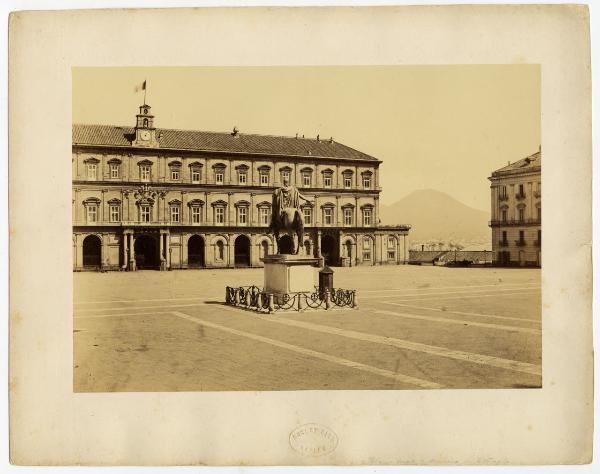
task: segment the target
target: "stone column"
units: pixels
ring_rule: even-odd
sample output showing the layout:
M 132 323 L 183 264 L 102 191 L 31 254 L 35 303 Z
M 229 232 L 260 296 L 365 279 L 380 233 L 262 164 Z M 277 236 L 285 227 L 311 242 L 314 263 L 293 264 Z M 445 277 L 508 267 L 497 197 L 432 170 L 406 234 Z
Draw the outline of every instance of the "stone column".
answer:
M 121 247 L 122 245 L 122 262 L 124 263 L 121 265 L 127 267 L 127 261 L 128 249 L 127 242 L 128 238 L 126 232 L 127 231 L 123 231 L 122 240 Z
M 187 205 L 188 201 L 188 192 L 186 191 L 182 191 L 181 194 L 181 200 L 180 219 L 180 223 L 187 223 L 191 222 L 189 206 Z
M 251 193 L 250 196 L 251 196 L 250 213 L 249 220 L 250 218 L 250 225 L 253 226 L 259 225 L 258 224 L 256 217 L 257 213 L 255 210 L 255 199 L 256 193 Z
M 375 196 L 374 198 L 373 219 L 373 227 L 377 228 L 378 226 L 379 228 L 379 196 Z
M 231 234 L 228 234 L 228 266 L 233 267 L 235 264 L 235 245 L 234 234 L 229 233 Z
M 228 198 L 227 215 L 227 219 L 225 224 L 229 226 L 235 225 L 235 216 L 231 217 L 234 212 L 234 207 L 232 204 L 232 198 L 233 192 L 228 192 Z
M 133 233 L 130 233 L 129 236 L 129 269 L 130 271 L 134 271 L 136 270 L 135 265 L 135 239 Z
M 102 189 L 101 192 L 101 202 L 100 207 L 101 205 L 99 220 L 100 224 L 105 222 L 105 195 L 107 191 L 107 189 Z
M 317 257 L 321 258 L 322 257 L 321 248 L 322 232 L 323 231 L 319 230 L 317 232 L 317 237 L 315 243 L 317 247 Z
M 79 217 L 79 205 L 80 207 L 79 200 L 79 189 L 75 187 L 74 192 L 74 205 L 73 216 L 74 222 L 78 223 Z
M 210 249 L 209 234 L 200 234 L 203 239 L 204 243 L 204 265 L 205 267 L 209 266 L 209 262 L 212 266 L 213 261 L 209 261 L 210 253 Z
M 164 244 L 163 246 L 164 238 L 164 232 L 161 230 L 159 234 L 159 262 L 163 262 L 162 261 L 164 257 Z
M 83 266 L 83 235 L 79 234 L 76 234 L 76 246 L 77 264 L 78 268 L 82 268 Z
M 336 195 L 335 215 L 333 216 L 334 222 L 336 222 L 338 227 L 343 225 L 342 218 L 342 213 L 340 212 L 340 208 L 339 201 L 341 196 L 340 195 Z

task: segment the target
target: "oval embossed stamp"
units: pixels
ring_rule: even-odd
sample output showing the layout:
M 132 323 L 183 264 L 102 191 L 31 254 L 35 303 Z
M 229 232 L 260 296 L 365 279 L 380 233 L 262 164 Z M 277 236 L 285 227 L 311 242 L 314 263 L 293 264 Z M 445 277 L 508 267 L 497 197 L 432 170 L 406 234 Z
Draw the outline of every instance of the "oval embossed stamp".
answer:
M 310 423 L 298 427 L 291 432 L 289 438 L 290 446 L 297 452 L 305 456 L 320 456 L 328 454 L 332 452 L 336 449 L 338 442 L 338 437 L 330 428 L 314 423 Z

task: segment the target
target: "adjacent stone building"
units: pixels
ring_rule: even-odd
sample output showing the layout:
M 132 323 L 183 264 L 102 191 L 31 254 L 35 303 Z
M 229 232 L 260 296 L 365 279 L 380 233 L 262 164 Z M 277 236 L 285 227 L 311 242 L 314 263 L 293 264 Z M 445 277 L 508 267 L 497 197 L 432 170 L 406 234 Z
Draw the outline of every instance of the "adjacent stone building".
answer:
M 490 223 L 492 231 L 492 247 L 494 255 L 494 263 L 498 265 L 541 266 L 541 240 L 542 236 L 541 225 L 541 150 L 523 159 L 499 169 L 493 172 L 490 178 L 491 184 L 491 205 L 492 219 Z
M 305 220 L 305 245 L 308 254 L 323 257 L 329 265 L 366 265 L 407 263 L 409 225 L 379 226 L 380 160 L 330 139 L 242 134 L 236 129 L 229 133 L 220 133 L 156 128 L 150 106 L 145 104 L 139 107 L 135 127 L 74 124 L 72 150 L 73 182 L 73 254 L 74 270 L 94 269 L 129 270 L 140 268 L 168 269 L 261 266 L 261 257 L 274 251 L 273 237 L 266 233 L 270 220 L 271 194 L 285 176 L 315 203 L 302 208 Z

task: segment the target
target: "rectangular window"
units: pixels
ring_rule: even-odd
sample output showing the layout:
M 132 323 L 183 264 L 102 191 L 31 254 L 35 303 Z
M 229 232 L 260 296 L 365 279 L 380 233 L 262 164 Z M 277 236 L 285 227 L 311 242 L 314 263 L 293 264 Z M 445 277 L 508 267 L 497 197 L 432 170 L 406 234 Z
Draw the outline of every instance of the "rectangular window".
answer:
M 120 165 L 112 163 L 114 164 L 110 164 L 110 177 L 114 179 L 119 177 L 119 166 Z
M 173 206 L 170 208 L 171 218 L 171 222 L 180 222 L 180 207 L 178 206 Z
M 541 230 L 539 230 L 537 231 L 538 245 L 542 246 L 541 245 Z
M 194 168 L 193 170 L 192 168 L 191 175 L 192 183 L 199 183 L 201 177 L 200 170 L 196 168 Z
M 500 186 L 499 191 L 499 196 L 503 198 L 507 196 L 506 186 L 502 185 L 504 186 Z
M 150 222 L 151 209 L 150 206 L 140 206 L 140 220 L 143 222 Z
M 224 172 L 222 171 L 216 171 L 215 174 L 215 183 L 218 184 L 223 184 L 224 182 Z
M 507 220 L 507 209 L 506 211 L 505 209 L 501 211 L 501 218 L 503 222 L 506 222 Z
M 370 176 L 367 176 L 363 177 L 363 185 L 364 189 L 370 189 L 371 187 L 371 178 Z
M 395 239 L 393 237 L 389 237 L 388 240 L 388 248 L 395 248 Z
M 200 223 L 201 221 L 201 209 L 199 206 L 195 206 L 191 208 L 191 211 L 192 223 Z
M 502 242 L 507 242 L 507 231 L 502 231 Z
M 303 176 L 303 187 L 310 187 L 311 185 L 311 174 L 309 173 L 304 173 Z
M 119 222 L 120 220 L 120 206 L 118 205 L 111 205 L 110 208 L 110 218 L 111 222 Z
M 88 179 L 91 180 L 96 180 L 97 178 L 97 165 L 92 163 L 91 163 L 87 165 L 87 169 Z
M 93 223 L 97 222 L 97 213 L 98 209 L 97 206 L 88 206 L 87 211 L 88 223 Z
M 388 250 L 388 260 L 395 260 L 395 252 L 392 250 Z
M 345 176 L 344 179 L 344 186 L 347 190 L 348 189 L 352 187 L 352 177 L 350 176 Z
M 328 175 L 326 176 L 324 176 L 324 187 L 329 188 L 333 187 L 332 186 L 332 176 Z
M 141 180 L 146 182 L 150 181 L 151 168 L 147 165 L 144 165 L 140 166 L 140 174 Z
M 307 225 L 312 225 L 312 209 L 307 207 L 303 209 L 304 220 L 304 224 Z
M 268 185 L 269 183 L 269 174 L 264 172 L 260 174 L 260 184 L 263 185 Z
M 344 211 L 344 225 L 348 226 L 352 225 L 353 221 L 353 209 L 349 208 L 345 208 Z
M 260 208 L 259 209 L 259 216 L 260 224 L 263 225 L 268 225 L 270 220 L 270 209 L 266 207 L 262 207 Z
M 238 178 L 238 180 L 239 184 L 243 185 L 247 184 L 247 173 L 245 172 L 240 172 Z
M 244 207 L 240 207 L 239 209 L 238 207 L 238 224 L 242 225 L 246 225 L 247 223 L 247 214 L 248 208 Z
M 536 210 L 537 208 L 537 220 L 540 221 L 541 221 L 542 216 L 541 207 L 537 207 Z
M 327 207 L 329 208 L 324 208 L 323 213 L 324 211 L 324 224 L 327 225 L 332 225 L 333 223 L 333 208 L 331 208 Z
M 215 223 L 218 224 L 224 224 L 225 210 L 223 207 L 216 207 L 215 210 Z
M 372 224 L 372 210 L 370 209 L 364 209 L 363 214 L 363 225 L 366 226 L 371 226 Z
M 370 239 L 365 239 L 363 242 L 363 260 L 368 261 L 372 260 L 371 259 L 371 243 Z
M 177 168 L 172 168 L 171 171 L 171 180 L 176 181 L 180 179 L 180 170 Z
M 524 221 L 525 219 L 525 209 L 521 208 L 518 211 L 518 215 L 519 221 Z
M 522 231 L 519 231 L 519 243 L 523 244 L 525 242 L 524 235 L 524 231 L 520 230 Z

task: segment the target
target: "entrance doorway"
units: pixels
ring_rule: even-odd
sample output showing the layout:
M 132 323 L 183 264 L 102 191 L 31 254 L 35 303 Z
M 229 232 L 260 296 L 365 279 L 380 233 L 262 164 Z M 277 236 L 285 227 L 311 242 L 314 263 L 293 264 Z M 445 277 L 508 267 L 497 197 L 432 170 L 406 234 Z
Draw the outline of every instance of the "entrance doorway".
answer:
M 337 249 L 338 247 L 336 238 L 330 235 L 324 235 L 321 239 L 321 253 L 325 261 L 325 264 L 329 266 L 336 265 L 338 260 Z
M 198 235 L 192 235 L 188 241 L 188 267 L 203 267 L 205 264 L 204 255 L 205 245 L 204 241 L 202 237 Z
M 140 235 L 135 238 L 134 252 L 135 252 L 136 267 L 139 269 L 155 269 L 159 267 L 158 256 L 157 241 L 153 236 L 147 235 Z
M 246 267 L 250 266 L 250 239 L 246 236 L 242 234 L 236 238 L 234 246 L 234 263 L 235 267 Z
M 279 244 L 278 253 L 281 254 L 293 254 L 294 252 L 294 242 L 293 238 L 289 235 L 287 234 L 282 235 L 279 240 Z
M 83 244 L 83 266 L 89 268 L 101 268 L 101 241 L 99 237 L 95 235 L 89 235 L 84 239 Z

